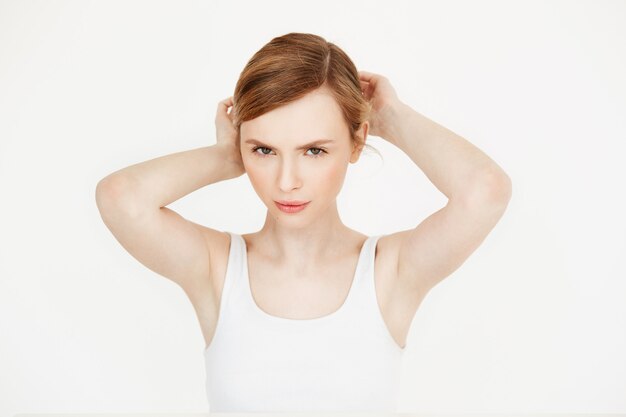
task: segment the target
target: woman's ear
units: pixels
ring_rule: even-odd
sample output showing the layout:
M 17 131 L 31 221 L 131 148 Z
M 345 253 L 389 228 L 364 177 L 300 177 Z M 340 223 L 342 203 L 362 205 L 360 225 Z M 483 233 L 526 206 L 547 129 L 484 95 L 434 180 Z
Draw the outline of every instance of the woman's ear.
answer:
M 366 121 L 362 123 L 360 128 L 355 132 L 355 136 L 356 140 L 352 141 L 353 149 L 350 158 L 350 163 L 355 163 L 357 162 L 364 147 L 366 142 L 369 127 L 369 123 L 370 122 Z

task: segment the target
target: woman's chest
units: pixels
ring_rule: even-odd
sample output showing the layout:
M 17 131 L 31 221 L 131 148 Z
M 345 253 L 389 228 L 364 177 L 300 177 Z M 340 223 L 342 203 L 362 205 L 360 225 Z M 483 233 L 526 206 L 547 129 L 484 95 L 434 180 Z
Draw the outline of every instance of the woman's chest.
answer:
M 358 259 L 329 263 L 324 267 L 304 274 L 293 268 L 278 268 L 249 253 L 247 259 L 248 282 L 241 282 L 249 287 L 249 292 L 256 307 L 265 313 L 275 317 L 293 319 L 313 319 L 332 314 L 343 306 L 352 288 L 357 272 Z M 385 245 L 385 241 L 381 237 L 376 248 L 374 262 L 374 284 L 377 306 L 390 334 L 399 346 L 404 346 L 410 323 L 410 317 L 403 318 L 397 314 L 398 306 L 394 309 L 393 300 L 390 299 L 395 281 L 395 262 L 393 254 Z M 212 279 L 214 305 L 203 313 L 197 307 L 198 317 L 207 346 L 209 345 L 216 328 L 220 303 L 228 266 L 229 253 L 228 244 L 212 254 Z

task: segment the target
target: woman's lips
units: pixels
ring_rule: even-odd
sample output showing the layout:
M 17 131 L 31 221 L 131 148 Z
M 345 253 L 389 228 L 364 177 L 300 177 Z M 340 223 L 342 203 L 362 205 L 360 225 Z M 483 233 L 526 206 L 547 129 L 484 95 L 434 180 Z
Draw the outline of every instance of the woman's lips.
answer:
M 294 205 L 286 205 L 275 201 L 276 206 L 282 211 L 286 213 L 294 213 L 302 211 L 307 206 L 309 202 L 306 202 L 302 204 Z

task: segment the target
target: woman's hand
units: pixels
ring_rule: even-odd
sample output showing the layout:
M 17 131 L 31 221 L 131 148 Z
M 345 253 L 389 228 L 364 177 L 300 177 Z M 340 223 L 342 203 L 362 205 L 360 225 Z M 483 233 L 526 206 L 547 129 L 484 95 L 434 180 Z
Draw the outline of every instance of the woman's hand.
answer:
M 398 112 L 404 104 L 399 99 L 395 90 L 387 78 L 381 75 L 365 71 L 358 71 L 360 80 L 361 88 L 365 99 L 371 103 L 372 107 L 372 113 L 369 120 L 369 134 L 380 137 L 393 143 L 392 136 L 392 132 L 397 121 L 393 119 L 397 117 Z
M 239 131 L 234 127 L 234 117 L 232 113 L 233 97 L 231 96 L 219 102 L 217 112 L 215 119 L 216 131 L 216 145 L 226 148 L 229 156 L 230 155 L 229 159 L 236 167 L 241 176 L 245 171 L 241 155 Z M 230 107 L 231 111 L 227 112 Z

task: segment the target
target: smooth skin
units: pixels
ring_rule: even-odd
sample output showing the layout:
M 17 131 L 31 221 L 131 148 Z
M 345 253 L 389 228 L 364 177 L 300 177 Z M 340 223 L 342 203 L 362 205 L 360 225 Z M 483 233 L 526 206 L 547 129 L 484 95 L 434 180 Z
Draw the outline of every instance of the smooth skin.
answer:
M 349 163 L 357 163 L 369 130 L 375 136 L 388 137 L 388 115 L 394 103 L 399 103 L 397 94 L 387 79 L 372 77 L 361 81 L 364 97 L 372 103 L 373 111 L 370 119 L 356 133 L 360 143 L 356 144 L 350 139 L 348 128 L 341 115 L 341 110 L 329 91 L 323 87 L 293 102 L 241 124 L 239 135 L 233 124 L 233 115 L 226 110 L 233 107 L 233 97 L 220 101 L 216 118 L 217 142 L 231 149 L 233 157 L 247 174 L 255 190 L 267 208 L 264 227 L 254 235 L 255 246 L 263 248 L 264 258 L 274 260 L 275 264 L 300 273 L 295 277 L 315 276 L 321 265 L 326 264 L 333 254 L 341 253 L 346 241 L 355 241 L 355 232 L 344 225 L 339 216 L 336 199 L 342 187 Z M 274 200 L 304 200 L 310 202 L 304 210 L 295 214 L 284 213 L 276 207 Z M 302 150 L 297 147 L 321 138 L 334 140 L 332 142 Z M 246 143 L 251 139 L 256 139 L 262 143 Z M 357 234 L 356 240 L 361 240 L 363 235 Z
M 189 297 L 198 315 L 205 340 L 209 344 L 216 324 L 230 241 L 228 234 L 187 220 L 166 206 L 200 187 L 247 173 L 255 190 L 267 208 L 265 223 L 259 232 L 243 236 L 247 246 L 250 284 L 258 306 L 273 315 L 290 318 L 312 318 L 330 314 L 341 306 L 350 286 L 359 251 L 367 236 L 345 227 L 337 214 L 336 197 L 343 184 L 348 164 L 358 160 L 363 146 L 353 146 L 337 105 L 325 90 L 321 89 L 302 98 L 242 124 L 239 135 L 233 124 L 232 97 L 220 101 L 215 119 L 217 138 L 216 145 L 167 155 L 124 168 L 102 179 L 96 190 L 96 201 L 104 222 L 124 248 L 145 266 L 180 285 Z M 388 78 L 361 70 L 359 74 L 364 97 L 372 103 L 372 115 L 357 133 L 363 143 L 369 133 L 388 141 L 402 150 L 448 199 L 447 204 L 412 228 L 380 237 L 375 253 L 375 274 L 377 298 L 382 315 L 394 339 L 403 347 L 414 312 L 428 291 L 459 267 L 481 243 L 502 216 L 511 196 L 511 181 L 498 165 L 471 143 L 420 114 L 399 100 Z M 299 199 L 312 201 L 308 207 L 296 214 L 282 213 L 274 203 L 278 199 Z M 335 142 L 297 150 L 298 146 L 320 138 L 331 139 Z M 246 142 L 254 138 L 264 143 L 262 147 Z
M 231 97 L 221 102 L 216 119 L 221 143 L 232 149 L 234 161 L 241 154 L 240 164 L 248 175 L 255 190 L 268 209 L 264 226 L 258 233 L 244 236 L 249 247 L 249 260 L 256 268 L 250 268 L 250 276 L 259 277 L 256 289 L 252 286 L 258 303 L 273 308 L 278 316 L 296 315 L 304 309 L 296 303 L 289 304 L 290 295 L 309 285 L 304 293 L 325 284 L 322 279 L 334 279 L 335 295 L 324 309 L 322 302 L 314 303 L 308 316 L 319 317 L 321 311 L 335 311 L 345 295 L 350 283 L 336 277 L 343 260 L 352 258 L 354 267 L 359 248 L 366 236 L 348 228 L 342 223 L 337 210 L 336 198 L 342 187 L 348 164 L 357 162 L 363 147 L 352 143 L 338 106 L 328 91 L 322 88 L 297 101 L 269 112 L 256 119 L 242 123 L 239 136 L 232 125 L 232 118 L 226 111 L 233 103 Z M 361 70 L 359 76 L 364 97 L 372 104 L 372 114 L 357 133 L 361 141 L 365 141 L 368 133 L 385 139 L 406 152 L 449 198 L 448 204 L 414 228 L 387 235 L 379 239 L 376 254 L 376 286 L 380 308 L 394 338 L 402 347 L 416 309 L 428 291 L 459 267 L 480 244 L 502 215 L 510 197 L 510 182 L 502 170 L 480 150 L 459 136 L 419 114 L 401 101 L 387 77 Z M 297 214 L 284 214 L 274 204 L 274 200 L 311 200 L 306 209 Z M 299 151 L 297 147 L 317 138 L 332 138 L 334 142 L 315 148 Z M 350 267 L 345 267 L 343 276 L 351 278 Z M 257 143 L 246 143 L 252 138 L 260 140 L 262 147 Z
M 328 89 L 320 88 L 295 101 L 241 124 L 239 135 L 234 127 L 232 114 L 226 111 L 233 105 L 232 96 L 221 102 L 216 120 L 220 143 L 232 149 L 232 157 L 246 172 L 255 191 L 267 208 L 265 223 L 260 231 L 242 236 L 246 242 L 250 284 L 257 306 L 270 315 L 296 319 L 316 318 L 332 313 L 341 306 L 351 285 L 361 248 L 367 236 L 345 226 L 339 216 L 336 199 L 343 185 L 349 163 L 357 163 L 370 125 L 366 121 L 357 133 L 360 142 L 356 145 L 350 138 L 348 127 L 341 115 L 341 110 Z M 285 213 L 276 206 L 276 200 L 299 200 L 310 201 L 305 209 L 297 213 Z M 319 139 L 331 141 L 324 143 L 311 143 Z

